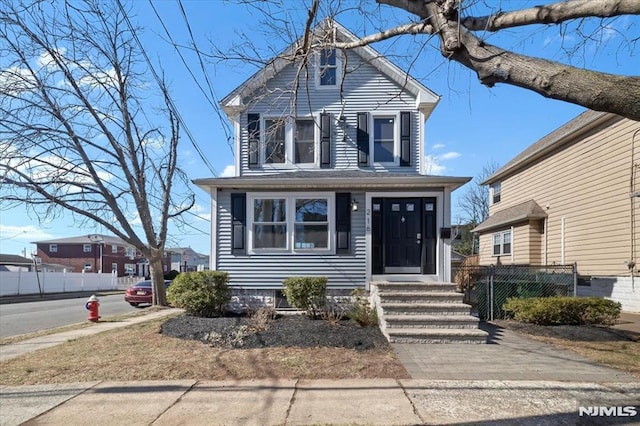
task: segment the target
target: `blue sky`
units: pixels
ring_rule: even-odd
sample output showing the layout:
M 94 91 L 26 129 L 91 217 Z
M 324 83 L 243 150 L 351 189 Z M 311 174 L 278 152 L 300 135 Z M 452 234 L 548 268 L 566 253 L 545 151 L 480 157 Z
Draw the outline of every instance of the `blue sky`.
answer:
M 433 42 L 422 48 L 420 43 L 425 40 L 405 37 L 373 46 L 442 97 L 440 103 L 426 124 L 426 151 L 433 174 L 474 177 L 490 162 L 505 163 L 529 145 L 583 111 L 583 107 L 544 98 L 526 90 L 507 86 L 483 87 L 472 73 L 456 64 L 444 61 Z M 626 44 L 624 40 L 639 36 L 640 17 L 624 17 L 615 21 L 605 20 L 603 27 L 587 26 L 567 26 L 561 34 L 556 27 L 540 27 L 487 35 L 489 42 L 524 53 L 607 72 L 634 75 L 640 74 L 639 46 Z M 150 58 L 168 79 L 173 99 L 195 140 L 220 176 L 232 173 L 233 156 L 227 142 L 224 124 L 197 87 L 175 50 L 167 41 L 167 36 L 148 1 L 132 2 L 133 20 L 145 29 L 140 37 Z M 182 2 L 199 50 L 210 53 L 212 42 L 221 50 L 227 50 L 244 32 L 261 50 L 281 51 L 285 46 L 281 36 L 265 36 L 266 29 L 259 23 L 263 17 L 252 7 L 219 0 L 207 1 L 187 1 Z M 105 231 L 99 228 L 79 229 L 67 215 L 41 225 L 22 208 L 0 211 L 0 252 L 12 254 L 31 253 L 35 248 L 31 241 L 66 237 Z M 187 216 L 190 227 L 180 230 L 172 228 L 167 246 L 189 246 L 202 253 L 210 252 L 209 222 L 209 196 L 194 186 L 196 197 L 195 215 Z M 257 68 L 235 61 L 209 62 L 205 66 L 218 101 L 254 73 Z M 175 41 L 183 46 L 191 43 L 177 0 L 167 0 L 153 3 Z M 182 137 L 181 165 L 192 179 L 212 176 L 187 137 Z M 354 9 L 339 15 L 338 21 L 359 36 L 376 31 L 370 22 L 379 22 L 374 15 L 369 22 Z M 305 11 L 293 7 L 302 3 L 292 2 L 288 9 L 272 11 L 279 18 L 293 20 L 299 30 L 304 24 Z M 389 25 L 395 22 L 406 22 L 405 14 L 390 8 L 373 6 Z M 203 73 L 193 53 L 183 48 L 182 53 L 199 81 L 204 81 Z M 606 43 L 600 46 L 581 45 L 582 33 Z M 536 4 L 541 1 L 513 0 L 505 3 L 507 8 Z M 457 197 L 465 191 L 464 187 L 453 194 L 453 219 L 458 218 Z M 345 5 L 355 5 L 356 1 L 344 1 Z

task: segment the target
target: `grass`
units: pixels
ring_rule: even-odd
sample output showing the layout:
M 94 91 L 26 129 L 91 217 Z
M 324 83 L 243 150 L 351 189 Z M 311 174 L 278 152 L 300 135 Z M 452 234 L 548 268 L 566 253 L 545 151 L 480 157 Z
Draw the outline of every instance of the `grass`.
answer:
M 22 342 L 33 338 L 45 336 L 89 327 L 96 324 L 88 321 L 80 323 L 72 324 L 65 326 L 57 327 L 48 329 L 0 339 L 0 346 Z M 125 314 L 109 316 L 101 318 L 99 322 L 119 322 L 129 318 L 140 316 L 161 309 L 156 307 L 151 306 L 143 310 Z
M 170 337 L 160 334 L 160 327 L 165 318 L 77 339 L 65 344 L 42 350 L 3 362 L 0 371 L 0 385 L 19 385 L 76 382 L 100 380 L 118 381 L 191 379 L 202 380 L 228 380 L 276 378 L 335 379 L 362 378 L 409 378 L 408 374 L 391 349 L 383 350 L 358 351 L 340 348 L 316 348 L 310 349 L 290 348 L 238 349 L 213 348 L 200 342 Z

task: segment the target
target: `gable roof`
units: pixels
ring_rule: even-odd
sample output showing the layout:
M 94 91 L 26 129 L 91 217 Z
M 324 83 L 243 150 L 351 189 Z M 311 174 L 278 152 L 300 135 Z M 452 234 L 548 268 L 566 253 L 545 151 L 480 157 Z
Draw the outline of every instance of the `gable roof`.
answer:
M 599 125 L 612 121 L 622 119 L 622 117 L 614 114 L 589 110 L 587 110 L 576 117 L 542 138 L 528 147 L 481 183 L 483 185 L 491 184 L 501 180 L 513 174 L 539 159 L 550 152 L 574 140 Z
M 533 199 L 519 204 L 496 212 L 490 216 L 483 222 L 471 231 L 473 232 L 483 232 L 524 221 L 540 219 L 547 217 L 546 213 Z
M 439 101 L 440 97 L 406 72 L 368 45 L 350 48 L 368 63 L 416 97 L 416 108 L 422 110 L 425 114 L 426 119 Z M 221 106 L 231 120 L 235 114 L 243 111 L 246 107 L 243 103 L 243 98 L 248 97 L 292 62 L 289 58 L 293 55 L 302 43 L 302 38 L 292 44 L 220 101 Z M 335 39 L 346 42 L 353 42 L 359 39 L 358 37 L 334 20 L 330 18 L 326 18 L 311 30 L 312 35 L 326 33 L 333 30 Z

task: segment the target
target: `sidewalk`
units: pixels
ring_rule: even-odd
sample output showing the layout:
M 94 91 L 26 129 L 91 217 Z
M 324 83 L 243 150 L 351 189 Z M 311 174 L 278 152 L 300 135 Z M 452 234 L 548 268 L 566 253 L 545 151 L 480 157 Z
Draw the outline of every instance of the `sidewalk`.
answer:
M 89 421 L 96 425 L 253 424 L 259 425 L 350 424 L 402 425 L 491 422 L 501 424 L 574 424 L 584 422 L 595 424 L 640 422 L 640 380 L 628 374 L 602 366 L 573 353 L 522 337 L 508 330 L 491 330 L 491 342 L 485 345 L 452 344 L 432 345 L 393 345 L 411 376 L 411 380 L 374 379 L 362 380 L 276 380 L 210 381 L 189 380 L 124 382 L 95 382 L 28 386 L 0 386 L 0 426 L 18 425 L 31 420 L 28 424 L 81 424 Z M 173 314 L 181 310 L 166 309 L 119 322 L 98 323 L 90 327 L 35 339 L 3 347 L 0 353 L 0 360 L 6 360 L 24 353 L 62 343 L 68 340 Z M 638 415 L 634 417 L 591 418 L 578 416 L 579 407 L 637 407 Z M 640 316 L 624 317 L 624 327 L 637 327 Z
M 608 420 L 628 424 L 640 421 L 640 416 L 591 419 L 577 415 L 579 407 L 599 406 L 614 407 L 640 406 L 640 388 L 638 384 L 609 383 L 605 384 L 550 381 L 450 381 L 373 379 L 369 380 L 288 380 L 230 381 L 100 382 L 58 385 L 1 387 L 0 425 L 7 426 L 17 425 L 30 420 L 29 424 L 66 425 L 91 423 L 97 425 L 177 425 L 236 425 L 366 424 L 383 425 L 454 424 L 489 422 L 508 425 L 573 424 L 585 421 L 606 424 Z

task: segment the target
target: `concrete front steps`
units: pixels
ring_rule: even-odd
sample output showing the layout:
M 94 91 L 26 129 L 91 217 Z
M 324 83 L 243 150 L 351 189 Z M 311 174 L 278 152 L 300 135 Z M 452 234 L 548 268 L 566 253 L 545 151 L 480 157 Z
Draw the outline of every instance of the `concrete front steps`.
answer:
M 380 308 L 381 330 L 391 343 L 486 343 L 488 333 L 478 328 L 479 319 L 470 315 L 470 307 L 463 303 L 463 295 L 456 292 L 456 285 L 451 283 L 425 282 L 373 282 L 371 286 Z

